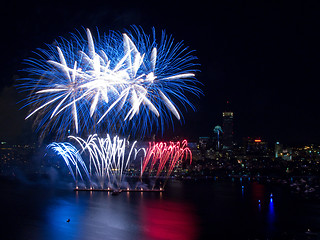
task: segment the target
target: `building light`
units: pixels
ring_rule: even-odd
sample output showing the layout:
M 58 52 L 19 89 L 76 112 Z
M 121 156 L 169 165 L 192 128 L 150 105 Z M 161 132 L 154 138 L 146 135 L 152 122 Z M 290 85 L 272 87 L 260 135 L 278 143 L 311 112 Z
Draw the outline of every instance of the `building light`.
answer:
M 253 140 L 257 143 L 262 141 L 260 139 L 257 139 Z
M 233 117 L 233 112 L 223 112 L 223 117 Z

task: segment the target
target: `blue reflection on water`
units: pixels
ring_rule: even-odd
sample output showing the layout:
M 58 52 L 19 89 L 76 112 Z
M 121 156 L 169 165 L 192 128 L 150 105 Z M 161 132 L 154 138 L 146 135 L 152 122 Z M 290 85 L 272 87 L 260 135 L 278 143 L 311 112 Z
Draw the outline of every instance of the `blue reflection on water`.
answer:
M 261 203 L 259 201 L 258 207 L 260 213 L 261 211 Z
M 80 218 L 83 212 L 79 206 L 67 201 L 59 199 L 61 200 L 54 201 L 56 202 L 48 208 L 47 213 L 49 222 L 47 231 L 45 231 L 48 235 L 48 239 L 77 239 L 81 233 L 79 230 L 80 222 Z M 70 222 L 66 221 L 70 218 Z
M 274 206 L 273 198 L 270 198 L 269 204 L 268 217 L 268 221 L 269 223 L 273 223 L 275 219 L 275 215 Z
M 269 232 L 273 232 L 275 231 L 275 227 L 274 225 L 276 218 L 274 206 L 274 202 L 273 200 L 272 193 L 269 201 L 269 206 L 268 210 L 267 217 L 268 228 Z

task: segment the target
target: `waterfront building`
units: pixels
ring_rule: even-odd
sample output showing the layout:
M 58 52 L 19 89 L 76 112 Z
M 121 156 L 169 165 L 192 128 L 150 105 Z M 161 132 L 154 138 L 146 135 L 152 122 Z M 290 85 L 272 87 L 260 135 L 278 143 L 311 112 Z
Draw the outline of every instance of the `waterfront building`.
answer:
M 199 137 L 199 148 L 202 149 L 206 149 L 209 147 L 211 140 L 210 142 L 210 137 Z
M 283 149 L 282 154 L 282 159 L 284 160 L 291 161 L 292 159 L 292 154 L 293 156 L 292 152 L 292 148 L 285 148 L 287 149 Z
M 267 142 L 263 140 L 260 138 L 255 138 L 249 137 L 245 139 L 244 146 L 245 144 L 244 148 L 246 152 L 247 156 L 248 155 L 262 156 L 267 155 L 268 150 L 267 146 Z
M 227 150 L 231 150 L 233 146 L 233 119 L 234 113 L 230 111 L 226 111 L 222 113 L 223 117 L 223 128 L 222 126 L 223 132 L 223 149 Z
M 275 145 L 275 158 L 281 157 L 280 156 L 280 155 L 282 152 L 282 148 L 283 148 L 282 144 L 281 144 L 278 142 L 276 142 Z

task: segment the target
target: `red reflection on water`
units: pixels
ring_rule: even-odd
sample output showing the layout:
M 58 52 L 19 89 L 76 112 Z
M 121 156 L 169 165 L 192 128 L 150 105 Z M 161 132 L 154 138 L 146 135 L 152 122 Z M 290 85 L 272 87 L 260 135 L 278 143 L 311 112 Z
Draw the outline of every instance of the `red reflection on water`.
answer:
M 184 203 L 179 203 L 164 201 L 152 201 L 150 202 L 146 202 L 142 206 L 141 217 L 142 225 L 144 228 L 144 235 L 145 239 L 166 240 L 193 240 L 198 238 L 198 222 L 197 217 L 194 213 L 194 209 L 191 205 Z
M 254 203 L 259 203 L 259 199 L 260 201 L 260 203 L 262 203 L 264 199 L 265 192 L 265 188 L 264 185 L 260 184 L 257 182 L 253 182 L 252 185 L 252 195 Z

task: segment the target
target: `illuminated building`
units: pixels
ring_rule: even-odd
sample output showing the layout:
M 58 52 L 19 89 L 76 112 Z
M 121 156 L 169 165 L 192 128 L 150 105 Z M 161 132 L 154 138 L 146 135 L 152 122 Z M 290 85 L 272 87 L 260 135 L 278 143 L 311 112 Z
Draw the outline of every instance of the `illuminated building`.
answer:
M 199 137 L 199 146 L 201 149 L 205 149 L 209 146 L 210 142 L 210 138 L 208 137 Z
M 292 148 L 286 148 L 284 149 L 282 144 L 281 144 L 278 142 L 276 142 L 275 145 L 275 158 L 282 158 L 284 160 L 291 161 L 292 159 L 292 157 L 293 153 Z
M 267 142 L 263 140 L 260 138 L 251 138 L 249 137 L 245 139 L 245 149 L 247 154 L 252 155 L 265 155 L 267 152 Z
M 287 149 L 283 149 L 282 154 L 282 159 L 284 160 L 291 161 L 292 159 L 292 148 L 285 148 Z
M 224 113 L 223 111 L 223 126 L 222 128 L 224 133 L 223 136 L 223 148 L 229 150 L 227 149 L 232 149 L 233 143 L 233 112 L 229 111 L 225 111 Z
M 282 152 L 282 144 L 281 144 L 278 142 L 276 142 L 275 145 L 275 158 L 281 157 L 280 156 L 280 155 Z

